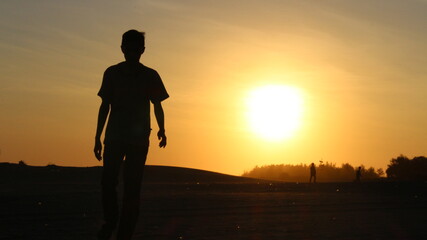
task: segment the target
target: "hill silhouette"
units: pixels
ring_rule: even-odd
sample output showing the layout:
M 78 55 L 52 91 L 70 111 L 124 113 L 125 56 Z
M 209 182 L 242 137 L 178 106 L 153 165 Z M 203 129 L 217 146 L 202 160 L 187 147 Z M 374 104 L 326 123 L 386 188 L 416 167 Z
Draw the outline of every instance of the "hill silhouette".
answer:
M 102 171 L 102 167 L 68 167 L 52 165 L 44 166 L 31 166 L 22 164 L 6 163 L 0 163 L 0 183 L 5 182 L 13 182 L 17 183 L 22 182 L 52 182 L 87 183 L 100 182 Z M 237 183 L 256 182 L 260 180 L 250 178 L 235 176 L 214 172 L 189 168 L 166 166 L 148 165 L 144 169 L 144 182 L 147 183 Z

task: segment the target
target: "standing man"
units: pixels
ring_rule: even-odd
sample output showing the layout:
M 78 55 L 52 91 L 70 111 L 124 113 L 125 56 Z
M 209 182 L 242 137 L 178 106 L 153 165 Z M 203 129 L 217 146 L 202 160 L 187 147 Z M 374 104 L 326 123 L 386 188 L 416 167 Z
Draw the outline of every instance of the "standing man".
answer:
M 139 59 L 145 50 L 145 34 L 136 30 L 129 30 L 123 34 L 121 48 L 125 61 L 110 67 L 105 71 L 101 87 L 98 93 L 102 100 L 99 110 L 94 151 L 96 157 L 99 161 L 103 160 L 102 189 L 102 200 L 105 222 L 98 234 L 98 239 L 109 239 L 114 231 L 118 226 L 117 235 L 117 240 L 126 240 L 131 239 L 138 218 L 140 199 L 140 190 L 143 172 L 149 145 L 150 128 L 150 101 L 153 105 L 155 115 L 159 129 L 157 136 L 160 141 L 159 146 L 164 148 L 166 144 L 166 139 L 164 123 L 164 114 L 161 102 L 169 97 L 167 92 L 159 75 L 156 71 L 141 64 Z M 119 212 L 118 199 L 116 188 L 118 183 L 119 170 L 123 164 L 123 198 L 121 212 Z M 101 136 L 107 117 L 109 116 L 104 139 L 104 151 L 102 156 Z
M 359 167 L 358 168 L 356 171 L 356 177 L 355 182 L 359 183 L 361 180 L 360 181 L 361 175 L 361 169 L 363 168 Z
M 316 183 L 316 170 L 315 165 L 313 162 L 310 167 L 310 179 L 309 181 L 311 184 L 312 180 L 313 178 L 313 183 Z

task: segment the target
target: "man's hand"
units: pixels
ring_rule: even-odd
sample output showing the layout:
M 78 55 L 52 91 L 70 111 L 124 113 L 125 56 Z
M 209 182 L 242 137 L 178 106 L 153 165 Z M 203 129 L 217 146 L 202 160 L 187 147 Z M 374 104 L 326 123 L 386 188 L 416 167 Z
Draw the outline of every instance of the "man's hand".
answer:
M 159 130 L 157 134 L 159 141 L 160 139 L 159 146 L 160 148 L 164 148 L 167 144 L 167 138 L 165 134 L 165 130 Z
M 95 139 L 95 145 L 94 150 L 95 156 L 98 160 L 99 161 L 103 160 L 102 159 L 102 144 L 100 140 L 101 139 Z

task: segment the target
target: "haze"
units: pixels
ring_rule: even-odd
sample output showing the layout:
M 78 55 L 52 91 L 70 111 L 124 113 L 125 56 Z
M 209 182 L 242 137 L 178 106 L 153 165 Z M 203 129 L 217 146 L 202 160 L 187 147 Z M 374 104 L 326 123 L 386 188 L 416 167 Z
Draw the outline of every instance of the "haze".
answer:
M 385 168 L 391 158 L 403 153 L 409 157 L 426 155 L 427 131 L 426 95 L 427 57 L 427 2 L 419 0 L 337 1 L 279 1 L 271 0 L 249 1 L 199 1 L 195 0 L 175 1 L 37 1 L 3 0 L 0 4 L 0 136 L 1 162 L 16 162 L 23 160 L 30 165 L 94 166 L 100 164 L 92 154 L 98 108 L 101 100 L 97 95 L 105 68 L 124 60 L 120 50 L 121 34 L 130 28 L 146 32 L 146 51 L 142 58 L 142 63 L 159 71 L 171 97 L 163 103 L 166 116 L 167 149 L 159 149 L 153 133 L 147 164 L 188 167 L 239 175 L 257 165 L 310 163 L 322 160 L 339 164 L 344 163 Z M 245 109 L 245 99 L 251 90 L 264 86 L 277 84 L 298 88 L 304 94 L 304 113 L 299 128 L 292 137 L 277 142 L 265 141 L 248 128 Z

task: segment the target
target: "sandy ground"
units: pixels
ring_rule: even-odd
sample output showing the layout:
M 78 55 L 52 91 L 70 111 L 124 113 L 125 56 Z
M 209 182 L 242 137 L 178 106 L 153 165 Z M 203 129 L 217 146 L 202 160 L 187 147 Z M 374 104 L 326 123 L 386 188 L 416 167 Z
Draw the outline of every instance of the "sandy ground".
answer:
M 331 183 L 305 184 L 287 183 L 229 183 L 206 183 L 145 183 L 142 190 L 142 208 L 134 239 L 142 239 L 211 240 L 216 239 L 227 240 L 324 239 L 427 239 L 427 183 L 394 183 L 390 182 L 353 184 L 354 183 Z M 83 183 L 66 183 L 58 181 L 46 183 L 40 182 L 22 182 L 18 183 L 0 182 L 0 239 L 95 239 L 96 232 L 102 222 L 99 184 L 95 182 Z

